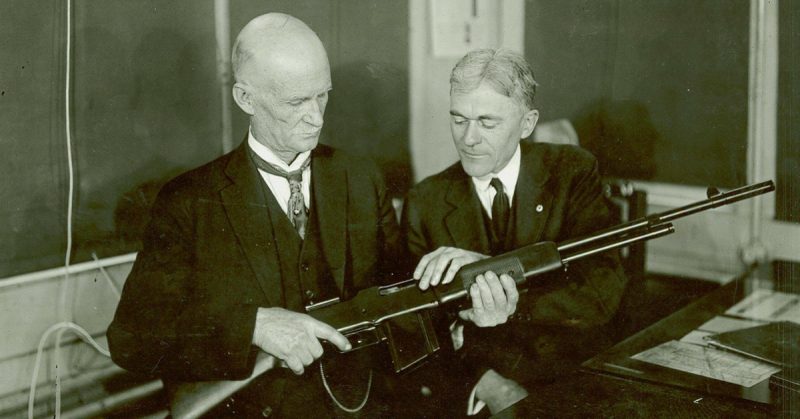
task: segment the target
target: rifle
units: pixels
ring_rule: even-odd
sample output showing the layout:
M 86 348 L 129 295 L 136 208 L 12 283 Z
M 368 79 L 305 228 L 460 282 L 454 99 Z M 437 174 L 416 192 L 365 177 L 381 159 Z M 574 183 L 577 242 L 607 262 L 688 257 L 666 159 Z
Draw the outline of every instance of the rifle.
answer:
M 518 287 L 524 290 L 538 276 L 564 268 L 568 263 L 603 252 L 627 246 L 631 244 L 660 237 L 674 232 L 673 220 L 713 208 L 726 205 L 773 191 L 775 187 L 771 180 L 720 193 L 715 189 L 709 187 L 707 199 L 661 213 L 651 215 L 606 229 L 585 237 L 568 240 L 559 244 L 552 242 L 540 242 L 463 266 L 456 275 L 457 280 L 421 291 L 413 279 L 389 285 L 373 287 L 361 291 L 351 300 L 340 302 L 337 298 L 307 307 L 308 315 L 332 326 L 349 339 L 354 350 L 386 342 L 395 369 L 398 373 L 416 365 L 439 348 L 429 315 L 429 310 L 465 298 L 477 275 L 490 271 L 500 274 L 505 273 L 514 279 Z M 172 396 L 172 416 L 176 418 L 191 418 L 198 417 L 266 371 L 276 367 L 278 363 L 274 357 L 260 352 L 250 378 L 240 381 L 213 381 L 181 384 Z

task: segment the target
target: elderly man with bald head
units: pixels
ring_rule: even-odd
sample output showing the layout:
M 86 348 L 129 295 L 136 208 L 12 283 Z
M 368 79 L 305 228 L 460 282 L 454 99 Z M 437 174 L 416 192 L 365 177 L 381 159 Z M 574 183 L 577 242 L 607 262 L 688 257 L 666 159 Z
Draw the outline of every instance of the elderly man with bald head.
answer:
M 161 190 L 153 206 L 142 249 L 128 279 L 108 336 L 113 360 L 126 369 L 162 377 L 168 386 L 175 382 L 243 379 L 250 375 L 259 350 L 278 358 L 286 367 L 263 375 L 217 408 L 212 416 L 297 416 L 311 413 L 326 417 L 342 414 L 346 408 L 356 410 L 372 391 L 367 409 L 381 389 L 363 362 L 349 363 L 344 370 L 339 362 L 319 363 L 325 340 L 343 351 L 349 348 L 348 340 L 333 328 L 306 315 L 306 307 L 336 298 L 346 300 L 381 278 L 392 281 L 401 250 L 395 214 L 383 182 L 374 164 L 318 143 L 328 97 L 332 89 L 329 63 L 321 41 L 307 25 L 291 16 L 276 13 L 259 16 L 247 24 L 236 39 L 233 55 L 235 103 L 251 118 L 246 140 L 234 151 L 168 182 Z M 346 384 L 337 392 L 335 382 L 350 379 Z

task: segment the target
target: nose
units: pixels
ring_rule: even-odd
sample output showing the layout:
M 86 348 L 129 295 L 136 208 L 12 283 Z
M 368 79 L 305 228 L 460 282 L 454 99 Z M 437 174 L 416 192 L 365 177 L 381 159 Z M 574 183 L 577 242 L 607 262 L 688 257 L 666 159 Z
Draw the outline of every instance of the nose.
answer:
M 469 121 L 467 126 L 463 134 L 463 143 L 468 146 L 473 146 L 478 144 L 481 142 L 480 135 L 478 132 L 476 125 L 476 121 Z
M 323 124 L 323 115 L 324 109 L 321 105 L 318 100 L 309 100 L 309 109 L 308 107 L 304 119 L 308 124 L 318 127 L 321 127 Z

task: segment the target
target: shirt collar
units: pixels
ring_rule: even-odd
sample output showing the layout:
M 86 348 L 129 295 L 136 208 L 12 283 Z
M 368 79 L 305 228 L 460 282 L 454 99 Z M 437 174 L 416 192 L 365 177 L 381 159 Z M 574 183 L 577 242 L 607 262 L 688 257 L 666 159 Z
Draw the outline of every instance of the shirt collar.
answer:
M 475 186 L 478 191 L 483 191 L 490 187 L 490 180 L 495 177 L 499 178 L 502 183 L 506 193 L 510 199 L 513 197 L 517 181 L 519 174 L 521 158 L 521 150 L 519 144 L 517 147 L 509 162 L 498 173 L 491 173 L 479 178 L 477 177 L 472 177 L 472 180 Z
M 248 145 L 261 159 L 282 169 L 287 172 L 290 172 L 299 169 L 311 153 L 311 151 L 306 151 L 297 155 L 290 165 L 288 165 L 275 154 L 272 150 L 254 138 L 251 128 L 248 131 Z

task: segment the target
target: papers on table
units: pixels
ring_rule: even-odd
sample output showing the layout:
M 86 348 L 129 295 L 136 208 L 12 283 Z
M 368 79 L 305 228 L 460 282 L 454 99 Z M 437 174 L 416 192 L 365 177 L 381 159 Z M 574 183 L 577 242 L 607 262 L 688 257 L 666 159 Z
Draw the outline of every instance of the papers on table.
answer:
M 689 333 L 679 340 L 680 342 L 689 343 L 701 346 L 707 346 L 707 342 L 706 338 L 714 334 L 715 333 L 697 330 L 696 330 Z
M 682 338 L 679 341 L 703 346 L 707 345 L 706 337 L 717 333 L 721 333 L 748 328 L 765 324 L 766 322 L 760 321 L 736 319 L 724 316 L 716 316 Z
M 724 316 L 716 316 L 699 327 L 697 330 L 713 333 L 723 333 L 758 326 L 765 324 L 766 322 L 762 321 L 737 319 Z
M 759 326 L 769 322 L 786 321 L 800 323 L 800 295 L 764 290 L 757 290 L 724 313 L 728 316 L 716 316 L 677 341 L 667 342 L 633 356 L 633 359 L 748 387 L 752 386 L 768 378 L 781 369 L 772 364 L 708 346 L 707 337 L 717 334 Z
M 781 369 L 770 364 L 754 360 L 728 352 L 685 342 L 670 341 L 633 356 L 632 358 L 646 362 L 743 386 L 750 387 L 761 382 Z
M 789 321 L 800 324 L 800 295 L 773 291 L 769 290 L 757 290 L 751 294 L 740 302 L 727 310 L 725 314 L 735 316 L 759 320 L 774 321 Z

